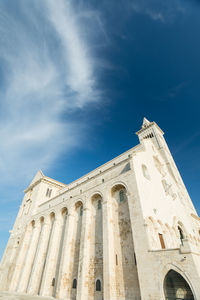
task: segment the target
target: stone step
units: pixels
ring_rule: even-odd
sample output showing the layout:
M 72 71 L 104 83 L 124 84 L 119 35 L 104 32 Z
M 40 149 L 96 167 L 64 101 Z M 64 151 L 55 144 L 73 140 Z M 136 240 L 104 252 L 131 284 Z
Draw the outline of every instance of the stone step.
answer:
M 35 295 L 36 296 L 32 295 L 22 294 L 11 292 L 0 292 L 0 300 L 55 300 L 55 298 L 51 297 L 46 297 Z

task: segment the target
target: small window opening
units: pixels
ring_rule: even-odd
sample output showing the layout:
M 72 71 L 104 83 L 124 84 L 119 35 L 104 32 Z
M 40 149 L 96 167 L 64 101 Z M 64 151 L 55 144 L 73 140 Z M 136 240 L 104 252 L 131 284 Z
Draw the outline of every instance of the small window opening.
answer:
M 118 265 L 118 257 L 116 253 L 116 265 Z
M 46 195 L 47 197 L 51 197 L 52 189 L 47 188 Z
M 80 209 L 80 216 L 84 215 L 83 214 L 83 206 L 81 206 Z
M 73 284 L 72 288 L 75 289 L 77 288 L 77 280 L 75 279 L 73 280 Z
M 101 291 L 101 281 L 98 279 L 96 282 L 96 291 Z
M 162 250 L 163 249 L 167 248 L 165 246 L 165 245 L 163 237 L 163 236 L 164 235 L 159 233 L 159 237 Z
M 119 198 L 120 202 L 123 202 L 125 199 L 125 194 L 124 190 L 120 190 L 119 194 Z
M 102 179 L 102 183 L 104 183 L 104 179 Z
M 183 231 L 179 225 L 178 227 L 179 235 L 182 245 L 183 243 L 184 236 Z
M 55 278 L 53 278 L 52 281 L 52 286 L 55 286 Z
M 101 200 L 98 200 L 98 209 L 101 209 L 102 205 L 101 207 Z
M 137 265 L 136 256 L 134 252 L 134 259 L 135 265 Z

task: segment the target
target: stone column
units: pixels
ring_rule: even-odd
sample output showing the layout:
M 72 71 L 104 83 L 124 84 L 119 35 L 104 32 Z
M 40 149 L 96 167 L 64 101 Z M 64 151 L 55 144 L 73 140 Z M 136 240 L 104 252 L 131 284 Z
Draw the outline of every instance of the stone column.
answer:
M 38 251 L 37 251 L 34 264 L 28 287 L 27 288 L 27 293 L 36 295 L 37 294 L 38 294 L 40 283 L 42 279 L 42 275 L 45 262 L 45 260 L 47 253 L 47 249 L 49 238 L 51 227 L 51 223 L 50 216 L 49 216 L 45 218 L 40 238 L 40 242 L 38 246 Z
M 81 238 L 80 245 L 79 266 L 78 271 L 77 292 L 77 299 L 86 300 L 88 300 L 88 291 L 89 271 L 90 253 L 91 239 L 90 235 L 91 217 L 91 201 L 92 200 L 88 199 L 88 203 L 85 205 L 87 205 L 84 209 L 83 214 L 82 225 Z
M 70 298 L 71 288 L 72 288 L 71 277 L 72 276 L 70 268 L 71 262 L 71 254 L 73 245 L 74 231 L 75 217 L 74 213 L 74 208 L 68 212 L 68 214 L 66 226 L 66 232 L 64 242 L 62 257 L 60 274 L 58 280 L 57 294 L 57 298 L 62 299 L 68 299 Z
M 20 280 L 17 289 L 18 292 L 26 292 L 26 290 L 29 279 L 30 273 L 31 275 L 32 266 L 34 259 L 35 254 L 37 250 L 38 242 L 39 237 L 41 229 L 41 222 L 38 220 L 34 227 L 32 234 L 31 242 L 30 242 L 27 254 L 26 259 L 24 263 L 24 267 L 20 277 Z
M 8 244 L 4 253 L 4 255 L 1 262 L 0 271 L 0 290 L 7 291 L 11 282 L 12 274 L 14 270 L 15 262 L 14 260 L 16 256 L 17 252 L 18 248 L 19 250 L 19 246 L 17 243 L 17 237 L 12 234 L 8 242 Z
M 11 291 L 15 291 L 17 287 L 19 279 L 19 277 L 21 273 L 25 259 L 29 246 L 30 241 L 33 228 L 33 224 L 29 224 L 26 228 L 24 235 L 23 241 L 21 242 L 21 246 L 19 252 L 16 262 L 16 264 L 11 281 L 9 289 Z
M 67 211 L 67 209 L 64 213 L 63 211 L 63 223 L 61 237 L 59 245 L 58 257 L 57 258 L 55 274 L 55 282 L 54 284 L 52 296 L 55 297 L 56 297 L 58 287 L 59 283 L 59 277 L 61 265 L 64 244 L 66 232 L 66 223 L 68 218 Z
M 112 205 L 112 201 L 111 197 L 108 197 L 107 199 L 103 201 L 103 271 L 104 281 L 103 279 L 104 285 L 104 300 L 116 300 L 116 288 L 115 267 L 116 261 L 114 247 L 114 233 L 113 226 Z
M 60 212 L 57 214 L 55 219 L 52 233 L 47 256 L 46 265 L 44 271 L 42 283 L 40 291 L 40 295 L 45 296 L 52 296 L 53 291 L 53 287 L 55 283 L 55 275 L 56 265 L 58 254 L 60 242 L 61 234 L 62 232 L 63 218 Z

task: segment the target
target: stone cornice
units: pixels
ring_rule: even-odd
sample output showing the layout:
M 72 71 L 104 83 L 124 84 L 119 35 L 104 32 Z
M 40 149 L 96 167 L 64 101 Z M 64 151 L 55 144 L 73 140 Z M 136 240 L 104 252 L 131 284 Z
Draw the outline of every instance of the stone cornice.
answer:
M 44 176 L 45 177 L 41 178 L 32 184 L 27 188 L 23 191 L 26 193 L 30 190 L 34 188 L 37 185 L 42 182 L 51 183 L 49 184 L 56 186 L 56 187 L 60 186 L 58 187 L 62 188 L 66 187 L 66 184 L 62 183 L 48 177 Z
M 200 221 L 200 217 L 192 213 L 191 216 L 198 221 Z
M 161 129 L 155 122 L 151 122 L 150 124 L 145 127 L 140 129 L 140 130 L 136 132 L 137 135 L 150 128 L 154 125 L 163 135 L 164 133 Z

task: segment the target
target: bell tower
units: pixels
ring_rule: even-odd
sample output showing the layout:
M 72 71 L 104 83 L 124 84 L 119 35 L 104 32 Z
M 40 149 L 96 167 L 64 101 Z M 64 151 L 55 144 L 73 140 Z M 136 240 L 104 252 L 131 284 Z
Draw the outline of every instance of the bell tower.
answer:
M 151 122 L 144 117 L 141 129 L 137 132 L 135 133 L 137 134 L 141 144 L 143 144 L 145 140 L 151 140 L 154 146 L 155 146 L 165 162 L 167 168 L 169 172 L 175 183 L 185 195 L 185 198 L 188 199 L 189 206 L 193 211 L 194 207 L 189 196 L 177 167 L 163 135 L 164 135 L 164 133 L 161 129 L 155 122 Z
M 165 145 L 169 152 L 169 150 L 166 143 L 164 138 L 163 137 L 164 133 L 161 129 L 155 122 L 151 122 L 144 117 L 143 122 L 141 129 L 137 132 L 135 133 L 137 134 L 140 141 L 141 142 L 145 139 L 152 139 L 152 141 L 158 149 L 160 149 Z
M 141 129 L 137 132 L 135 133 L 137 134 L 141 144 L 145 140 L 151 140 L 155 147 L 156 147 L 163 158 L 166 164 L 169 171 L 173 177 L 175 181 L 177 181 L 177 177 L 180 178 L 180 175 L 174 161 L 170 151 L 164 137 L 163 138 L 164 133 L 161 129 L 155 122 L 151 122 L 145 118 L 144 117 L 143 122 Z

